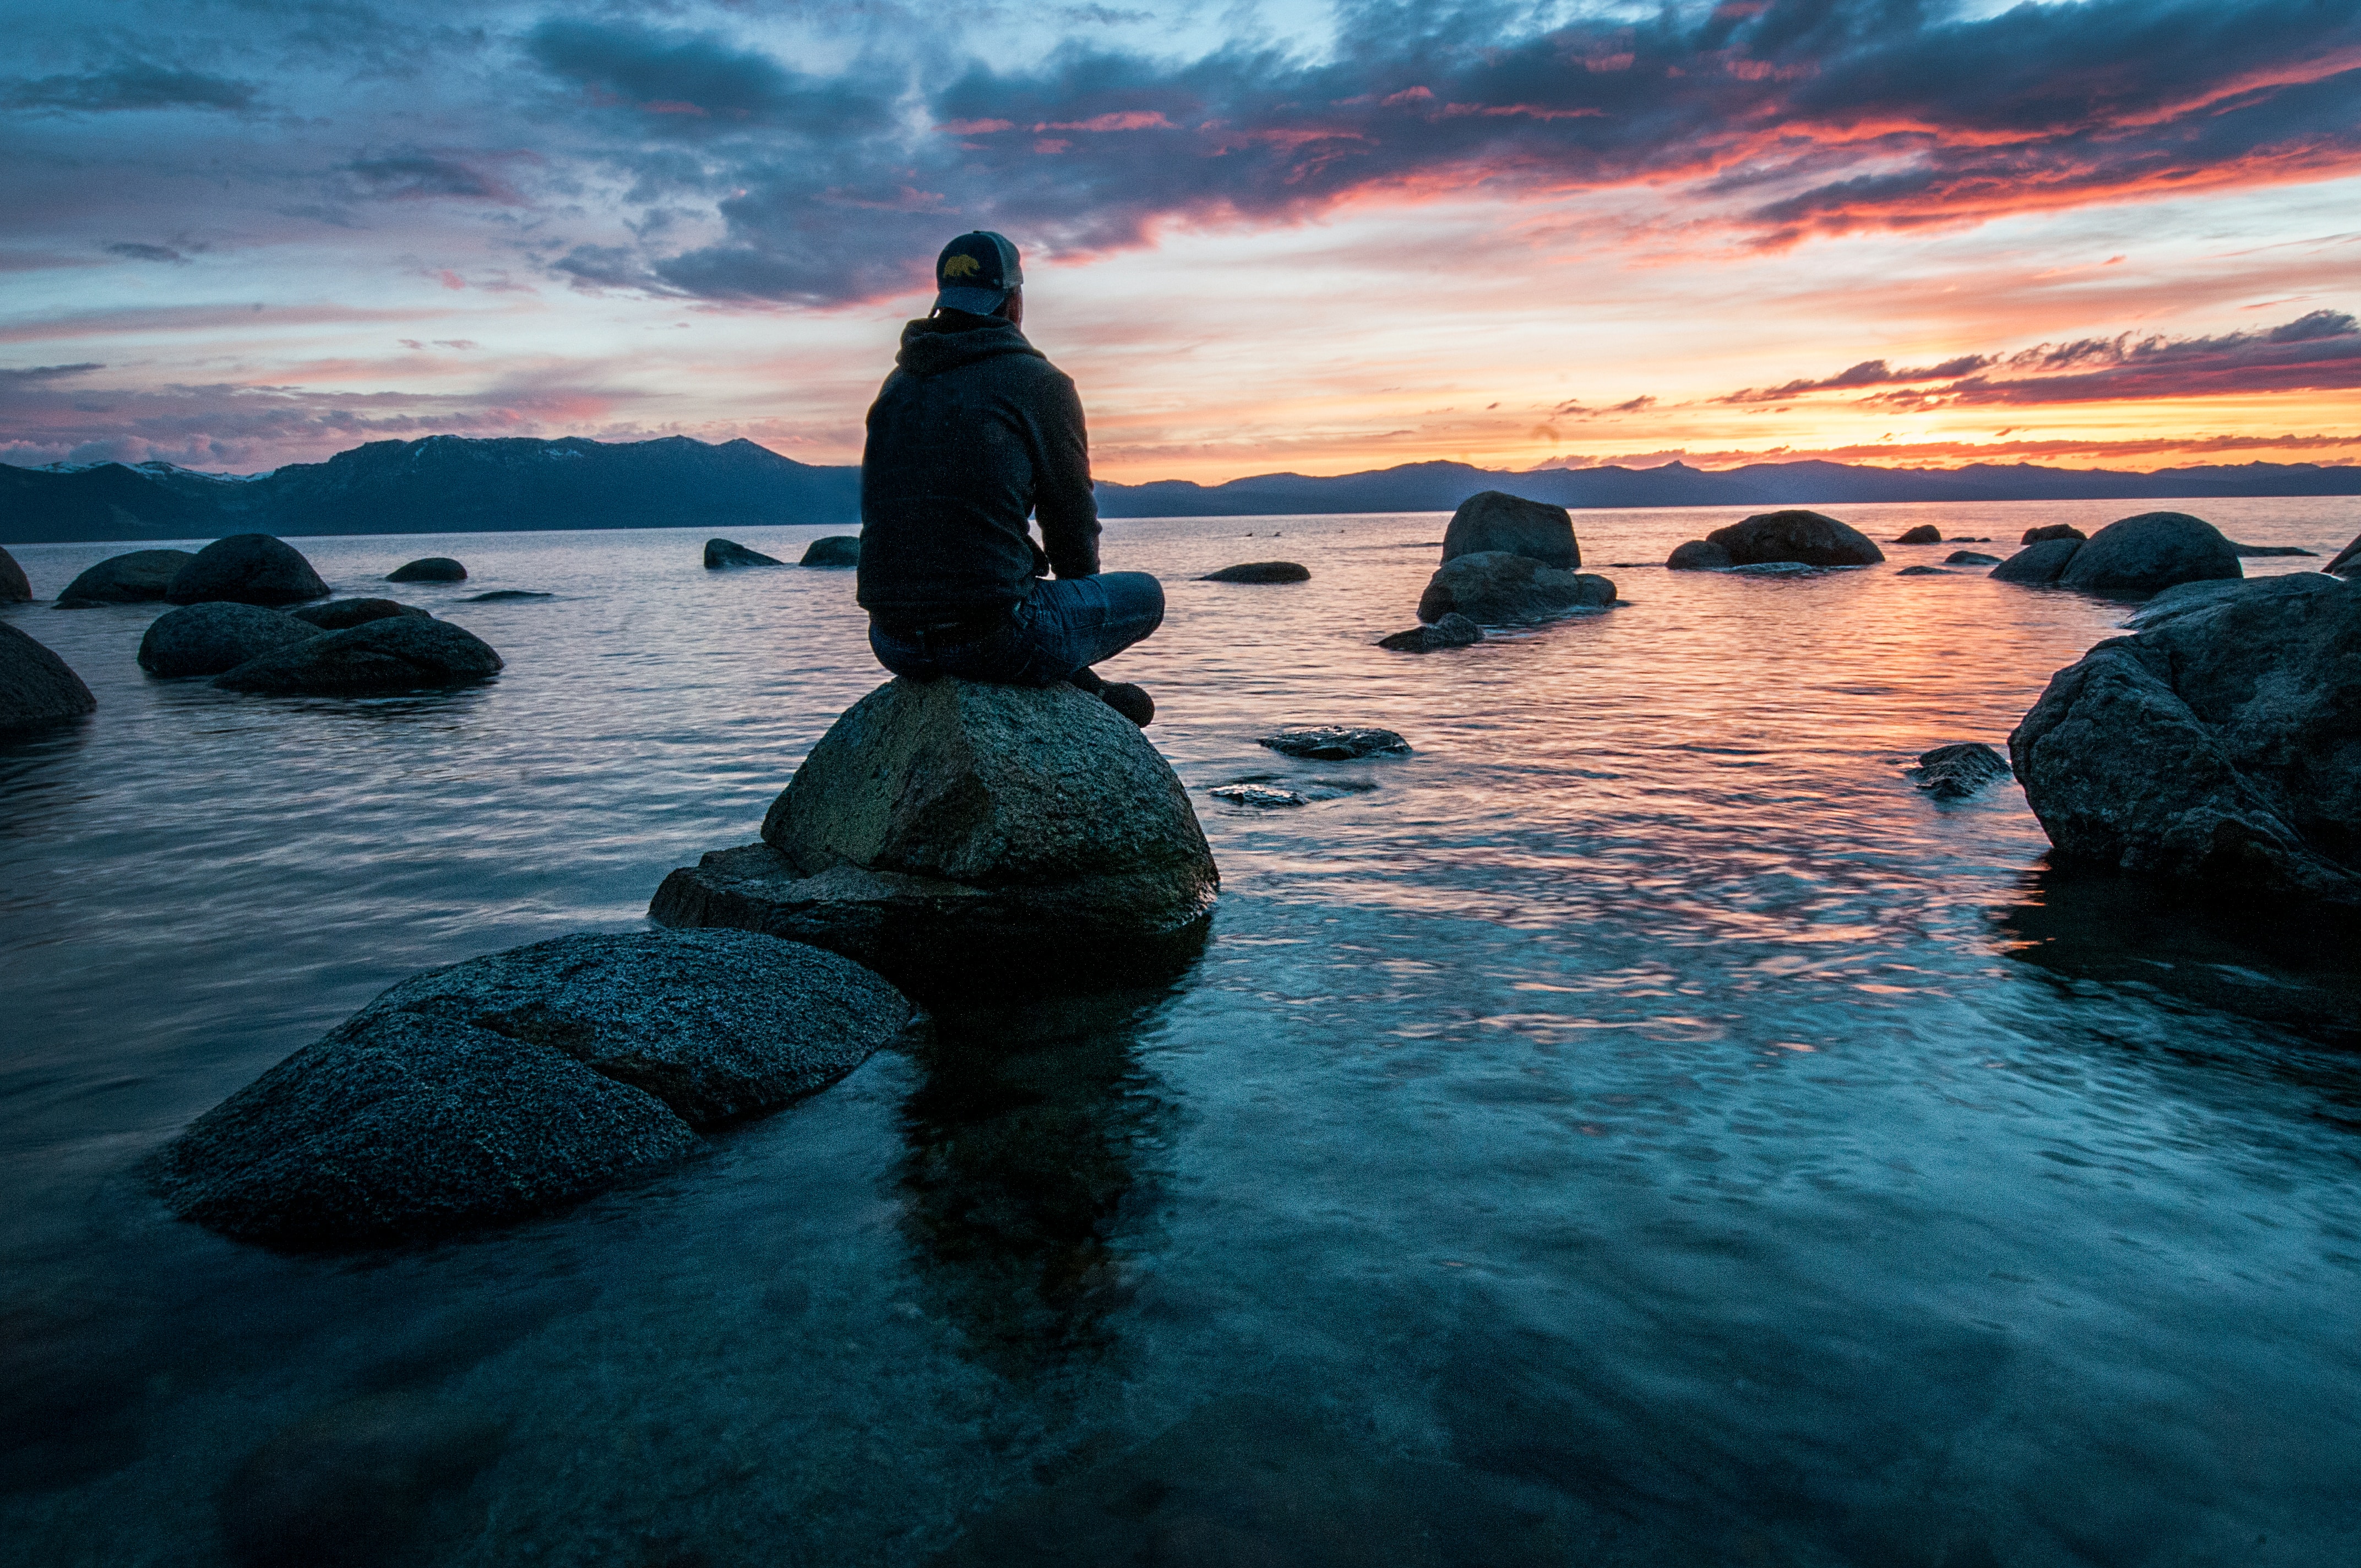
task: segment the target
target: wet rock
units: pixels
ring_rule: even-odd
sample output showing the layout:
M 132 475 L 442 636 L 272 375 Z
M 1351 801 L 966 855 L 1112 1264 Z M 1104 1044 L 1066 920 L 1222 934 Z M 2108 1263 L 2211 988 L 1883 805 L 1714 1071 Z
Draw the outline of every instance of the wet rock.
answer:
M 421 608 L 381 598 L 360 598 L 333 600 L 324 604 L 300 607 L 286 613 L 324 630 L 339 630 L 390 617 L 401 616 L 432 619 L 431 613 Z
M 1822 569 L 1804 563 L 1784 561 L 1751 564 L 1726 568 L 1726 575 L 1736 576 L 1774 577 L 1817 576 Z
M 1142 732 L 1100 700 L 1067 685 L 1031 689 L 945 678 L 924 684 L 898 678 L 873 692 L 837 720 L 769 810 L 759 843 L 711 853 L 668 876 L 650 906 L 651 918 L 674 927 L 734 926 L 811 942 L 851 956 L 906 985 L 937 992 L 968 984 L 1089 987 L 1124 962 L 1186 952 L 1201 937 L 1218 889 L 1218 873 L 1183 786 Z
M 387 575 L 385 581 L 401 583 L 448 583 L 467 580 L 468 575 L 463 564 L 450 557 L 428 557 L 411 561 Z
M 2090 592 L 2151 593 L 2183 582 L 2240 577 L 2242 573 L 2235 549 L 2211 524 L 2191 515 L 2174 512 L 2152 512 L 2121 520 L 2100 530 L 2072 555 L 2057 580 L 2064 587 Z
M 2050 585 L 2057 581 L 2073 557 L 2082 547 L 2082 540 L 2059 538 L 2041 542 L 2023 548 L 1988 574 L 1993 580 L 2035 585 Z
M 1417 609 L 1421 621 L 1436 622 L 1455 612 L 1479 623 L 1499 625 L 1533 623 L 1572 614 L 1605 611 L 1617 597 L 1614 584 L 1609 578 L 1549 567 L 1527 556 L 1502 552 L 1485 552 L 1449 558 L 1433 576 Z
M 329 590 L 302 554 L 271 535 L 250 533 L 226 537 L 209 543 L 174 575 L 163 597 L 175 606 L 225 600 L 272 608 L 326 597 Z
M 1916 787 L 1940 799 L 1968 798 L 1991 784 L 2012 777 L 2008 764 L 1993 749 L 1982 743 L 1968 742 L 1940 746 L 1918 756 L 1916 768 L 1908 771 Z
M 1935 543 L 1943 542 L 1940 530 L 1933 525 L 1919 525 L 1910 529 L 1894 540 L 1895 543 L 1911 545 Z
M 798 565 L 809 567 L 857 567 L 860 561 L 861 541 L 858 535 L 827 536 L 813 541 L 800 557 Z
M 326 632 L 248 660 L 220 675 L 214 683 L 225 689 L 279 695 L 375 695 L 450 685 L 487 678 L 503 668 L 503 660 L 488 643 L 446 620 L 400 615 L 375 620 L 343 630 Z
M 555 595 L 549 592 L 509 589 L 489 591 L 469 597 L 466 602 L 478 603 L 489 603 L 553 598 Z
M 426 1560 L 421 1551 L 438 1519 L 504 1446 L 503 1426 L 469 1409 L 439 1404 L 414 1394 L 381 1394 L 339 1405 L 296 1422 L 263 1444 L 235 1471 L 216 1501 L 223 1547 L 238 1568 L 370 1568 Z
M 2361 572 L 2361 535 L 2357 537 L 2336 554 L 2323 570 L 2328 574 L 2343 576 Z
M 2269 598 L 2326 591 L 2336 587 L 2339 580 L 2320 573 L 2298 573 L 2257 579 L 2208 580 L 2178 585 L 2151 597 L 2130 614 L 2123 624 L 2126 629 L 2145 630 L 2235 597 Z
M 29 602 L 32 597 L 29 583 L 20 565 L 5 548 L 0 548 L 0 603 L 17 603 Z
M 1306 581 L 1311 575 L 1306 567 L 1292 562 L 1257 562 L 1232 565 L 1201 577 L 1200 581 L 1239 584 L 1284 584 Z
M 1464 615 L 1455 611 L 1444 616 L 1433 625 L 1425 625 L 1386 636 L 1376 646 L 1393 651 L 1422 652 L 1472 645 L 1484 640 L 1484 633 L 1480 626 Z
M 1876 543 L 1839 521 L 1808 510 L 1787 510 L 1752 516 L 1708 534 L 1708 542 L 1721 546 L 1735 565 L 1789 562 L 1821 567 L 1873 565 L 1885 560 Z
M 1899 569 L 1896 576 L 1942 576 L 1956 575 L 1940 567 L 1928 565 L 1915 565 Z
M 115 603 L 153 602 L 162 600 L 173 577 L 196 556 L 192 553 L 169 548 L 126 553 L 103 560 L 79 575 L 55 602 L 59 609 L 79 609 Z
M 2233 541 L 2231 546 L 2234 554 L 2242 558 L 2309 557 L 2316 556 L 2317 553 L 2304 548 L 2290 546 L 2267 546 L 2248 544 Z
M 138 664 L 151 674 L 166 677 L 216 675 L 258 657 L 322 636 L 321 629 L 279 610 L 228 601 L 210 601 L 170 610 L 149 624 L 137 653 Z
M 1282 731 L 1258 739 L 1257 743 L 1285 755 L 1327 761 L 1352 760 L 1378 755 L 1407 754 L 1411 749 L 1400 734 L 1383 729 L 1329 726 Z
M 909 1005 L 891 986 L 836 956 L 739 931 L 568 937 L 467 961 L 407 980 L 202 1117 L 157 1157 L 149 1174 L 175 1214 L 237 1238 L 289 1249 L 344 1248 L 406 1241 L 552 1211 L 691 1155 L 703 1146 L 691 1128 L 774 1106 L 835 1080 L 906 1025 Z
M 1257 783 L 1239 783 L 1216 786 L 1208 791 L 1212 796 L 1239 806 L 1259 808 L 1280 808 L 1309 805 L 1308 798 L 1296 791 Z
M 2010 760 L 2061 861 L 2156 875 L 2242 894 L 2304 897 L 2361 907 L 2361 773 L 2350 762 L 2361 749 L 2361 716 L 2351 697 L 2361 685 L 2361 584 L 2302 573 L 2182 600 L 2132 635 L 2105 641 L 2056 676 L 2010 739 Z
M 2080 530 L 2070 525 L 2057 524 L 2029 529 L 2023 533 L 2020 543 L 2026 546 L 2063 540 L 2080 543 L 2089 537 Z
M 0 622 L 0 731 L 13 731 L 82 716 L 93 712 L 97 703 L 85 684 L 52 650 L 6 622 Z
M 722 569 L 752 566 L 783 565 L 784 562 L 726 539 L 714 537 L 706 542 L 703 552 L 703 564 L 707 569 Z
M 1954 565 L 1993 565 L 2000 564 L 2001 558 L 1979 552 L 1968 551 L 1957 551 L 1945 558 L 1945 564 Z
M 1677 545 L 1670 554 L 1665 564 L 1670 570 L 1724 570 L 1735 565 L 1728 551 L 1719 544 L 1707 541 L 1693 541 Z
M 1580 551 L 1568 511 L 1563 507 L 1530 500 L 1496 490 L 1484 490 L 1461 502 L 1445 532 L 1442 560 L 1445 563 L 1470 554 L 1501 553 L 1525 557 L 1554 569 L 1571 570 L 1581 565 Z

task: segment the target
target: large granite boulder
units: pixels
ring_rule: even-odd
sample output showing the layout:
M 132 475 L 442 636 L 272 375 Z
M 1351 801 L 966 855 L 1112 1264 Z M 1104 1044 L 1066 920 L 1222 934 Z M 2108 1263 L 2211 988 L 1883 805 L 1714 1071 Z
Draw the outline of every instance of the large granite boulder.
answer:
M 385 581 L 399 583 L 445 583 L 466 581 L 468 575 L 463 564 L 456 559 L 447 557 L 427 557 L 406 563 L 386 576 Z
M 780 560 L 723 538 L 717 537 L 707 541 L 703 552 L 703 563 L 706 568 L 718 570 L 749 566 L 773 566 L 785 565 Z
M 2240 577 L 2244 573 L 2234 545 L 2212 525 L 2193 516 L 2174 512 L 2150 512 L 2118 521 L 2100 530 L 2076 550 L 2057 579 L 2061 587 L 2088 592 L 2151 593 L 2180 583 Z
M 226 689 L 280 695 L 378 695 L 456 685 L 489 677 L 503 667 L 503 660 L 489 644 L 449 621 L 397 614 L 319 636 L 249 660 L 219 675 L 215 684 Z
M 431 612 L 418 607 L 382 598 L 357 598 L 299 607 L 285 613 L 326 631 L 341 630 L 396 615 L 432 620 Z
M 1708 543 L 1719 545 L 1736 566 L 1790 562 L 1817 567 L 1874 565 L 1885 559 L 1880 548 L 1864 535 L 1836 519 L 1806 510 L 1786 510 L 1752 516 L 1708 534 Z
M 1725 570 L 1736 565 L 1730 554 L 1722 545 L 1707 541 L 1694 540 L 1683 543 L 1672 551 L 1666 562 L 1667 569 L 1677 571 Z
M 2080 539 L 2055 538 L 2026 546 L 1994 567 L 1987 576 L 1993 580 L 2035 585 L 2054 585 L 2083 544 Z
M 155 1159 L 150 1174 L 175 1213 L 238 1238 L 286 1248 L 343 1247 L 400 1242 L 550 1211 L 693 1154 L 703 1146 L 694 1129 L 778 1106 L 833 1082 L 907 1025 L 910 1003 L 884 981 L 835 955 L 746 932 L 716 931 L 568 937 L 470 960 L 406 980 L 195 1122 Z
M 163 598 L 176 606 L 224 600 L 274 608 L 328 596 L 329 589 L 302 554 L 271 535 L 254 533 L 225 537 L 205 546 L 173 576 Z
M 322 636 L 321 628 L 280 611 L 231 601 L 210 601 L 169 610 L 148 625 L 137 654 L 138 664 L 151 674 L 167 677 L 217 675 L 268 653 Z
M 2103 642 L 2057 676 L 2010 738 L 2010 761 L 2061 861 L 2176 878 L 2250 894 L 2306 896 L 2361 907 L 2361 583 L 2300 573 L 2154 606 L 2136 633 Z
M 896 678 L 857 703 L 822 738 L 766 815 L 761 842 L 712 853 L 665 878 L 650 908 L 651 918 L 674 927 L 732 926 L 809 942 L 851 957 L 915 990 L 938 992 L 977 985 L 1088 989 L 1130 960 L 1184 951 L 1201 934 L 1219 887 L 1213 857 L 1180 780 L 1139 729 L 1095 697 L 1065 685 L 1028 689 L 946 678 L 925 684 Z
M 0 548 L 0 603 L 28 603 L 32 598 L 29 582 L 20 565 L 5 548 Z
M 860 560 L 860 538 L 856 535 L 827 536 L 812 541 L 797 562 L 800 566 L 829 568 L 857 567 Z
M 2341 576 L 2361 573 L 2361 536 L 2356 536 L 2355 540 L 2336 554 L 2323 570 L 2326 573 Z
M 1456 509 L 1445 533 L 1442 560 L 1446 563 L 1469 554 L 1502 553 L 1521 556 L 1554 568 L 1571 570 L 1582 563 L 1569 512 L 1563 507 L 1523 499 L 1497 490 L 1486 490 L 1468 498 Z
M 1455 612 L 1481 624 L 1504 625 L 1538 622 L 1566 615 L 1604 611 L 1616 601 L 1616 586 L 1607 577 L 1549 567 L 1526 555 L 1491 550 L 1447 559 L 1431 578 L 1416 612 L 1422 622 L 1437 622 Z
M 153 549 L 123 554 L 104 559 L 79 575 L 55 600 L 56 609 L 89 608 L 105 604 L 162 601 L 174 576 L 196 557 L 192 553 L 171 549 Z
M 0 731 L 12 731 L 90 714 L 96 707 L 94 696 L 74 671 L 50 649 L 6 622 L 0 620 Z

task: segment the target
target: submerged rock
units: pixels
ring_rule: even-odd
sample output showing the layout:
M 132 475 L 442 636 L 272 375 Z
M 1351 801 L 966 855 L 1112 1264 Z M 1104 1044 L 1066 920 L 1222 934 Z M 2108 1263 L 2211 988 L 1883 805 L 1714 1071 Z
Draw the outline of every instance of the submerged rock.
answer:
M 1777 577 L 1808 576 L 1817 576 L 1823 569 L 1805 563 L 1787 561 L 1777 561 L 1751 564 L 1725 568 L 1726 575 L 1753 576 Z
M 1329 726 L 1284 731 L 1257 739 L 1257 743 L 1286 755 L 1326 761 L 1353 760 L 1377 755 L 1407 754 L 1411 749 L 1401 735 L 1385 729 Z
M 1471 645 L 1484 641 L 1485 635 L 1480 626 L 1465 615 L 1455 611 L 1444 616 L 1432 625 L 1425 625 L 1389 635 L 1378 641 L 1377 646 L 1392 651 L 1423 652 Z
M 34 638 L 0 620 L 0 731 L 23 729 L 94 712 L 96 701 L 85 684 L 59 655 Z
M 2158 875 L 2247 894 L 2307 897 L 2361 906 L 2361 584 L 2303 573 L 2182 599 L 2133 635 L 2106 641 L 2057 675 L 2010 738 L 2010 756 L 2030 804 L 2062 861 Z
M 251 533 L 225 537 L 203 547 L 169 582 L 164 598 L 177 606 L 223 600 L 273 608 L 326 597 L 329 589 L 302 554 L 271 535 Z
M 414 560 L 398 567 L 384 579 L 389 582 L 406 583 L 419 582 L 440 583 L 466 581 L 468 575 L 463 564 L 450 557 L 429 557 Z
M 1945 564 L 1954 565 L 1992 565 L 2000 564 L 2001 558 L 1982 553 L 1964 550 L 1955 552 L 1945 558 Z
M 2036 585 L 2054 584 L 2083 544 L 2081 539 L 2059 538 L 2040 542 L 2022 549 L 2002 563 L 1988 575 L 1993 580 Z
M 1922 565 L 1905 567 L 1899 570 L 1896 576 L 1942 576 L 1956 575 L 1940 567 Z
M 1927 544 L 1943 542 L 1940 531 L 1937 526 L 1922 524 L 1910 529 L 1892 542 L 1900 544 Z
M 489 677 L 504 667 L 500 655 L 480 639 L 448 621 L 401 615 L 374 620 L 344 630 L 326 632 L 242 663 L 218 677 L 215 684 L 226 689 L 280 695 L 378 695 L 455 685 Z
M 286 1248 L 348 1247 L 406 1241 L 550 1211 L 686 1157 L 702 1146 L 692 1128 L 780 1104 L 840 1078 L 907 1023 L 909 1003 L 882 980 L 833 955 L 740 931 L 568 937 L 456 964 L 404 981 L 204 1115 L 158 1156 L 150 1173 L 175 1214 L 238 1238 Z
M 275 651 L 318 638 L 322 629 L 281 611 L 231 601 L 210 601 L 170 610 L 150 623 L 137 653 L 139 665 L 149 674 L 166 677 L 215 675 Z
M 827 536 L 812 541 L 800 558 L 797 565 L 808 567 L 857 567 L 860 561 L 861 541 L 858 535 Z
M 28 603 L 32 597 L 29 582 L 19 565 L 5 548 L 0 548 L 0 603 Z
M 1067 685 L 1030 689 L 945 678 L 925 684 L 896 678 L 857 703 L 823 737 L 767 814 L 759 843 L 711 853 L 665 878 L 649 914 L 668 927 L 733 926 L 805 940 L 852 957 L 917 990 L 1025 984 L 1085 990 L 1125 959 L 1183 951 L 1200 937 L 1218 890 L 1218 872 L 1182 784 L 1140 730 L 1097 698 Z
M 2023 534 L 2020 543 L 2026 546 L 2063 540 L 2080 543 L 2089 537 L 2079 529 L 2068 524 L 2056 524 L 2028 529 Z
M 56 599 L 56 609 L 78 609 L 107 604 L 162 601 L 174 576 L 196 557 L 192 553 L 170 548 L 131 552 L 106 558 L 81 573 Z
M 324 630 L 338 630 L 398 615 L 433 620 L 431 613 L 421 608 L 381 598 L 359 598 L 297 608 L 286 613 Z
M 1444 563 L 1473 554 L 1503 553 L 1525 557 L 1550 567 L 1569 571 L 1581 565 L 1580 549 L 1566 508 L 1533 501 L 1496 490 L 1486 490 L 1468 498 L 1458 506 L 1446 530 L 1442 559 Z
M 1729 552 L 1719 544 L 1708 541 L 1692 540 L 1676 546 L 1664 563 L 1669 569 L 1678 571 L 1701 570 L 1725 570 L 1735 565 Z
M 2314 557 L 2318 553 L 2304 548 L 2292 546 L 2271 546 L 2255 545 L 2231 541 L 2230 544 L 2234 554 L 2242 558 L 2300 557 Z
M 1311 575 L 1304 565 L 1290 562 L 1257 562 L 1232 565 L 1201 577 L 1200 581 L 1239 584 L 1280 584 L 1298 583 L 1308 580 Z
M 472 596 L 465 602 L 477 603 L 489 603 L 553 598 L 555 594 L 544 591 L 506 589 L 490 591 Z
M 703 564 L 707 569 L 721 569 L 752 566 L 784 565 L 784 562 L 723 538 L 713 538 L 706 542 L 703 551 Z
M 1436 622 L 1455 612 L 1479 623 L 1498 625 L 1532 623 L 1571 614 L 1603 611 L 1616 600 L 1615 584 L 1606 577 L 1553 568 L 1524 555 L 1500 552 L 1482 552 L 1447 559 L 1433 576 L 1422 596 L 1417 612 L 1422 621 Z
M 2217 530 L 2199 518 L 2177 512 L 2150 512 L 2121 520 L 2100 530 L 2074 553 L 2057 579 L 2061 587 L 2090 592 L 2152 592 L 2188 581 L 2236 578 L 2243 575 L 2235 551 Z
M 1939 746 L 1917 756 L 1917 766 L 1909 772 L 1916 787 L 1941 799 L 1967 798 L 1992 784 L 2012 777 L 2008 763 L 1992 747 L 1977 741 Z
M 2328 574 L 2343 576 L 2361 572 L 2361 535 L 2357 537 L 2336 554 L 2323 570 Z
M 1239 783 L 1216 786 L 1207 791 L 1210 795 L 1235 805 L 1258 808 L 1280 808 L 1309 805 L 1308 797 L 1293 790 L 1257 783 Z
M 1885 558 L 1877 545 L 1850 526 L 1815 511 L 1792 509 L 1752 516 L 1708 534 L 1708 543 L 1719 545 L 1736 566 L 1787 562 L 1824 567 L 1881 564 Z

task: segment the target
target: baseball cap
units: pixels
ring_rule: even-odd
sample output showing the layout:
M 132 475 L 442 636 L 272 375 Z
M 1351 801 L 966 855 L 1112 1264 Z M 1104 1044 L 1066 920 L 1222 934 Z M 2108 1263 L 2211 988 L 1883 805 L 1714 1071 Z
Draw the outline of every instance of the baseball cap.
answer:
M 993 313 L 1023 280 L 1016 247 L 1005 236 L 993 231 L 973 231 L 952 239 L 940 252 L 934 269 L 938 286 L 937 306 L 981 315 Z

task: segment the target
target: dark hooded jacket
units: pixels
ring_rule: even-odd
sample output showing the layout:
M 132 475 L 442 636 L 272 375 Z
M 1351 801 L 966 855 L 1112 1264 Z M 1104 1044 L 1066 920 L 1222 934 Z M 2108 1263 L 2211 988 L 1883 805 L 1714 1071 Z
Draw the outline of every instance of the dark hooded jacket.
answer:
M 987 617 L 1027 597 L 1037 577 L 1052 567 L 1060 578 L 1095 575 L 1099 531 L 1081 403 L 1073 384 L 1006 321 L 948 312 L 906 325 L 893 370 L 869 411 L 862 476 L 862 533 L 858 573 L 858 601 L 887 627 Z M 1045 549 L 1033 543 L 1027 520 L 1038 512 Z

